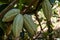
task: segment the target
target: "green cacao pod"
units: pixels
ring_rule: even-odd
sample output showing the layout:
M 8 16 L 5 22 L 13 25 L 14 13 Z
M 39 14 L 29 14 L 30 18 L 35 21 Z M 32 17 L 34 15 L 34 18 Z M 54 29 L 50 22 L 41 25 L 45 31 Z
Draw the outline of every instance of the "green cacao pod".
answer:
M 12 29 L 14 37 L 19 37 L 20 36 L 20 32 L 22 32 L 23 22 L 23 16 L 20 14 L 18 14 L 15 18 L 13 22 L 13 24 Z
M 34 36 L 36 32 L 36 28 L 37 26 L 33 21 L 31 15 L 25 14 L 24 17 L 24 28 L 29 32 L 27 33 L 32 34 L 29 36 Z
M 44 17 L 45 16 L 47 20 L 51 20 L 50 19 L 52 16 L 52 10 L 51 5 L 49 1 L 50 0 L 44 0 L 42 3 L 42 8 L 44 13 Z
M 8 11 L 4 16 L 2 20 L 4 22 L 9 22 L 13 20 L 16 15 L 20 13 L 20 10 L 18 9 L 12 9 Z

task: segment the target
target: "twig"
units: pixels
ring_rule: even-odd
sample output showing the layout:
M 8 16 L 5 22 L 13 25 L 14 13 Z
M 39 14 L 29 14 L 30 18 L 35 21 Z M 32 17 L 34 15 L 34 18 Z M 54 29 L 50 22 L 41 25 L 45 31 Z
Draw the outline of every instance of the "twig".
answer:
M 36 19 L 39 23 L 41 30 L 43 30 L 39 20 L 37 12 L 41 2 L 43 1 L 41 0 L 39 0 L 37 4 L 37 6 L 35 10 L 34 10 L 36 18 Z
M 37 11 L 39 7 L 41 2 L 43 1 L 41 0 L 39 0 L 36 8 L 34 11 L 36 18 L 36 19 L 39 23 L 41 30 L 39 33 L 39 34 L 35 36 L 34 40 L 41 34 L 41 31 L 43 31 L 43 30 L 38 17 Z
M 18 0 L 14 0 L 3 10 L 0 14 L 0 18 L 2 18 L 4 14 L 12 8 L 17 1 Z
M 35 13 L 36 19 L 39 23 L 41 30 L 43 30 L 38 17 L 37 11 L 39 7 L 41 2 L 43 1 L 40 0 L 39 1 L 35 10 Z

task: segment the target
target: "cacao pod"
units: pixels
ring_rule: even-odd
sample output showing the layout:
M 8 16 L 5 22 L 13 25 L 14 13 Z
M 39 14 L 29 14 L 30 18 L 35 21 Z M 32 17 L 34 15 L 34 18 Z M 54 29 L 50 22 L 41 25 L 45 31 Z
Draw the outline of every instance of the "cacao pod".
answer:
M 32 34 L 29 36 L 31 36 L 35 35 L 36 31 L 37 24 L 36 26 L 31 17 L 31 15 L 25 14 L 24 17 L 24 27 L 28 32 L 28 33 Z
M 4 16 L 2 20 L 4 22 L 9 22 L 13 20 L 16 15 L 20 13 L 20 10 L 18 9 L 12 9 L 8 11 Z
M 45 16 L 47 20 L 51 20 L 50 19 L 52 16 L 52 8 L 50 7 L 52 7 L 49 1 L 50 0 L 44 0 L 42 3 L 42 8 L 44 13 L 44 17 Z
M 20 14 L 18 14 L 15 18 L 13 22 L 12 30 L 13 32 L 14 37 L 16 37 L 20 36 L 20 32 L 22 32 L 23 22 L 23 16 Z

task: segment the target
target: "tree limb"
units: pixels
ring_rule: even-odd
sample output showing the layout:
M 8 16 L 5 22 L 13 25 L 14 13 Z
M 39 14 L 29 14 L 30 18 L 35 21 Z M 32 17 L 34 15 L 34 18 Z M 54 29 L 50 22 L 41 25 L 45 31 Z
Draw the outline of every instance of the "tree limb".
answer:
M 18 0 L 14 0 L 3 10 L 0 14 L 0 18 L 2 18 L 4 14 L 12 8 L 17 1 Z
M 33 0 L 29 5 L 30 6 L 26 7 L 23 11 L 20 12 L 23 14 L 25 14 L 29 9 L 37 0 Z

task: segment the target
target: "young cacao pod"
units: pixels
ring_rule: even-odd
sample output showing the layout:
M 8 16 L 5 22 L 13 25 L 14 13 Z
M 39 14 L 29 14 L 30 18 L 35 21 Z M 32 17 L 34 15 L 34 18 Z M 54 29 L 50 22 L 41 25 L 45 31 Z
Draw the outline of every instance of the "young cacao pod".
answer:
M 22 32 L 23 22 L 23 16 L 20 14 L 18 14 L 15 18 L 13 22 L 13 24 L 12 29 L 14 37 L 19 37 L 20 36 L 20 32 Z
M 52 8 L 50 7 L 52 7 L 49 1 L 50 0 L 44 0 L 42 3 L 42 8 L 44 13 L 44 17 L 45 16 L 47 20 L 51 20 L 50 19 L 52 16 Z
M 31 36 L 35 35 L 36 31 L 37 24 L 36 26 L 31 17 L 31 15 L 25 14 L 24 17 L 24 27 L 28 32 L 28 33 L 32 34 L 29 36 Z
M 12 9 L 8 11 L 4 16 L 2 20 L 4 22 L 9 22 L 13 20 L 16 15 L 20 13 L 20 10 L 18 9 Z

